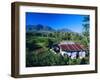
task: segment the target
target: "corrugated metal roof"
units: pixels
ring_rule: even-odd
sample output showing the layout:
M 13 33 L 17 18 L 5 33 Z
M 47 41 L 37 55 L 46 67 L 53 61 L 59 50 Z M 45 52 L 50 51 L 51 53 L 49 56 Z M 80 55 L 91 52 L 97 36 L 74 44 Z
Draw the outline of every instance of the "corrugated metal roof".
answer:
M 78 44 L 74 43 L 76 44 L 59 44 L 59 45 L 63 52 L 64 51 L 82 51 L 87 49 L 83 46 L 84 45 Z

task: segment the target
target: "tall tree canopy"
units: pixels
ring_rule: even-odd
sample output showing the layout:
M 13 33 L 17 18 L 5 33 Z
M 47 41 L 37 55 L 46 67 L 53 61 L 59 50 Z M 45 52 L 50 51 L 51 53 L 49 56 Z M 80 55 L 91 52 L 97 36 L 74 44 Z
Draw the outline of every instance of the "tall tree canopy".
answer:
M 82 31 L 83 37 L 83 43 L 87 48 L 89 45 L 89 40 L 90 42 L 89 37 L 90 33 L 89 35 L 90 31 L 89 33 L 90 25 L 90 20 L 89 16 L 85 16 L 83 20 L 83 25 L 82 23 L 83 27 L 83 33 Z

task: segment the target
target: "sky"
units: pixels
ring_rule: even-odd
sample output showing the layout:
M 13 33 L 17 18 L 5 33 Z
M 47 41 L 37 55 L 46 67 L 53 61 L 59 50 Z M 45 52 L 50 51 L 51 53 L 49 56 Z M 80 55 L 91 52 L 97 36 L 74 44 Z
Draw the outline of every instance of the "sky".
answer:
M 83 28 L 83 25 L 82 27 L 84 17 L 88 15 L 83 15 L 69 14 L 60 14 L 56 13 L 58 14 L 52 13 L 38 13 L 34 12 L 36 13 L 32 12 L 26 12 L 26 25 L 33 25 L 42 24 L 43 25 L 53 27 L 51 28 L 58 30 L 56 29 L 61 29 L 66 28 L 71 30 L 75 32 L 81 33 Z

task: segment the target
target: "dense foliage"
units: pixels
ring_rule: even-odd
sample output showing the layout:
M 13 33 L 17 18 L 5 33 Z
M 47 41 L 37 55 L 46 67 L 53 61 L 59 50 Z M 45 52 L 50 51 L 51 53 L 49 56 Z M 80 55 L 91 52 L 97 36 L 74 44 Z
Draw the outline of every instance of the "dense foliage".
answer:
M 65 56 L 63 56 L 59 54 L 55 54 L 49 51 L 48 52 L 44 52 L 39 54 L 33 53 L 35 52 L 31 53 L 27 53 L 26 56 L 27 56 L 26 59 L 27 57 L 26 67 L 31 67 L 35 66 L 33 67 L 38 66 L 54 66 L 57 65 L 55 66 L 60 65 L 70 65 L 83 64 L 88 64 L 88 59 L 85 58 L 81 59 L 77 58 L 79 59 L 72 59 Z

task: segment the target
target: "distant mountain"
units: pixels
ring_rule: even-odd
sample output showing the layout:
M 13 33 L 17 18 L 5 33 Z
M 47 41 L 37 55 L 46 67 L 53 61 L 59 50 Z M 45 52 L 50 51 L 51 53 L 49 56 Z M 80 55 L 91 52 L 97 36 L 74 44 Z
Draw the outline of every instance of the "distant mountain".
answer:
M 49 26 L 45 26 L 40 24 L 36 25 L 27 25 L 26 27 L 26 31 L 28 32 L 37 31 L 44 32 L 48 32 L 51 31 L 49 32 L 56 31 L 54 29 Z
M 72 30 L 65 28 L 61 29 L 59 29 L 58 32 L 74 32 Z
M 49 26 L 44 26 L 46 25 L 37 24 L 39 25 L 27 25 L 26 28 L 26 32 L 57 32 L 55 31 L 60 32 L 74 32 L 72 30 L 65 28 L 60 29 L 56 30 Z

